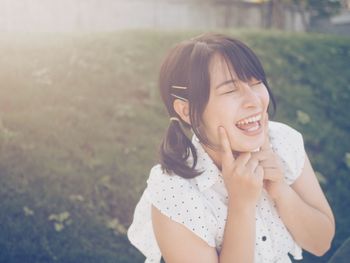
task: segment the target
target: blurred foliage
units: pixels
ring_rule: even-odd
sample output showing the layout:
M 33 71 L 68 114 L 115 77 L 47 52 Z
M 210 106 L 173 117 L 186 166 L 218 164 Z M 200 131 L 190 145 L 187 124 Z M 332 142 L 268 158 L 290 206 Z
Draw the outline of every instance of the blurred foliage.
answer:
M 2 35 L 0 39 L 0 79 L 2 84 L 0 90 L 0 209 L 0 262 L 12 263 L 17 262 L 143 262 L 144 258 L 128 241 L 125 235 L 127 228 L 131 222 L 134 208 L 145 187 L 150 168 L 156 162 L 158 145 L 169 120 L 161 103 L 157 89 L 157 77 L 159 66 L 167 50 L 178 41 L 194 36 L 200 32 L 121 31 L 112 33 L 70 35 L 49 33 L 43 34 Z M 222 31 L 246 42 L 260 57 L 278 103 L 277 113 L 273 120 L 284 122 L 299 130 L 304 135 L 305 147 L 317 175 L 335 214 L 337 223 L 336 236 L 329 252 L 320 259 L 304 252 L 304 262 L 325 262 L 350 235 L 348 206 L 350 182 L 349 174 L 350 130 L 348 107 L 350 100 L 350 76 L 347 71 L 350 66 L 350 39 L 316 34 L 307 35 L 276 32 L 250 31 Z
M 303 8 L 307 9 L 310 13 L 311 17 L 320 18 L 325 17 L 329 17 L 338 13 L 341 9 L 341 1 L 343 0 L 282 0 L 283 2 L 288 3 L 292 3 Z

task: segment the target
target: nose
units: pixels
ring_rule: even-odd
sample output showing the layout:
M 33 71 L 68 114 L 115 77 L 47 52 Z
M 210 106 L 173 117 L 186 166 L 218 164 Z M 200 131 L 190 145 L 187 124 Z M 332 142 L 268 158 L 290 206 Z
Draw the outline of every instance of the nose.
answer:
M 241 88 L 243 99 L 243 103 L 244 107 L 248 108 L 249 107 L 259 107 L 259 106 L 261 103 L 261 98 L 260 100 L 259 92 L 255 91 L 246 83 L 241 83 L 242 87 Z

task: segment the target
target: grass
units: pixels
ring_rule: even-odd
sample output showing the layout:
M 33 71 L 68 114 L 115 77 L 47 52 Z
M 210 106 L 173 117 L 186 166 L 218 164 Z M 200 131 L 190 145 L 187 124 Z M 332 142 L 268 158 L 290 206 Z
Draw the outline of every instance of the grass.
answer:
M 133 210 L 145 187 L 150 168 L 157 160 L 157 148 L 168 121 L 157 90 L 157 77 L 159 66 L 167 50 L 178 41 L 202 33 L 198 31 L 148 31 L 134 30 L 105 33 L 83 34 L 42 34 L 2 35 L 0 39 L 0 78 L 2 85 L 0 89 L 0 209 L 0 262 L 142 262 L 144 257 L 128 243 L 124 233 L 131 222 Z M 288 124 L 300 131 L 304 136 L 306 149 L 336 216 L 337 224 L 337 234 L 330 251 L 323 258 L 316 258 L 304 252 L 305 262 L 325 262 L 350 234 L 347 227 L 350 217 L 347 207 L 349 193 L 350 145 L 348 139 L 350 127 L 348 122 L 349 84 L 350 38 L 312 34 L 253 31 L 222 31 L 245 41 L 254 49 L 262 61 L 278 103 L 277 113 L 274 119 Z

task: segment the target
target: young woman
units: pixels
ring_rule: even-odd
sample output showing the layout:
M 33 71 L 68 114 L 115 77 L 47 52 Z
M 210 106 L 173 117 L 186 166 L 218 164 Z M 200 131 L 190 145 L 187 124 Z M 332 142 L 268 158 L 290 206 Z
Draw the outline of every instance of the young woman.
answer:
M 161 257 L 168 263 L 262 262 L 266 263 L 277 262 L 282 263 L 291 262 L 288 252 L 296 259 L 302 259 L 302 248 L 317 256 L 322 256 L 330 247 L 335 231 L 334 216 L 319 184 L 304 148 L 302 135 L 296 130 L 285 124 L 267 119 L 271 103 L 275 112 L 276 104 L 260 61 L 251 49 L 239 40 L 220 34 L 208 33 L 177 44 L 170 52 L 161 66 L 159 86 L 163 101 L 170 115 L 169 126 L 160 149 L 160 162 L 151 169 L 146 188 L 135 209 L 133 221 L 128 230 L 128 238 L 146 257 L 146 262 L 160 262 Z

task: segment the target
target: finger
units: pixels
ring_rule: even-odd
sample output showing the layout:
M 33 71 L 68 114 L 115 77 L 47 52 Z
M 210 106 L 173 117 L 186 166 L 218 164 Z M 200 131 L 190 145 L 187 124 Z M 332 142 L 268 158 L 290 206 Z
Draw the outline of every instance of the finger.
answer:
M 275 167 L 276 169 L 276 164 L 275 160 L 274 160 L 270 158 L 266 158 L 268 159 L 260 160 L 259 161 L 260 165 L 261 165 L 265 168 L 271 168 Z
M 222 162 L 222 166 L 227 165 L 231 163 L 235 160 L 233 155 L 232 154 L 231 146 L 225 128 L 221 126 L 219 126 L 219 132 L 220 142 L 222 150 L 222 154 L 221 156 Z
M 266 150 L 271 148 L 270 143 L 269 134 L 268 117 L 268 113 L 266 112 L 264 120 L 263 119 L 264 127 L 265 139 L 264 143 L 261 148 L 261 150 Z
M 270 156 L 269 150 L 268 150 L 263 151 L 261 150 L 257 152 L 252 152 L 252 156 L 258 160 L 259 160 L 260 164 L 264 161 L 269 159 L 270 157 Z
M 243 175 L 246 173 L 244 173 L 247 168 L 246 166 L 248 162 L 251 158 L 251 152 L 244 152 L 239 155 L 239 156 L 235 161 L 235 166 L 236 166 L 235 170 L 235 174 L 239 175 Z
M 264 170 L 262 166 L 258 165 L 256 169 L 254 174 L 259 181 L 263 181 L 264 177 Z
M 250 158 L 246 166 L 250 173 L 254 173 L 256 169 L 259 164 L 259 161 L 255 158 Z
M 280 177 L 280 171 L 278 169 L 272 168 L 265 168 L 264 166 L 264 179 L 274 181 L 279 179 Z

